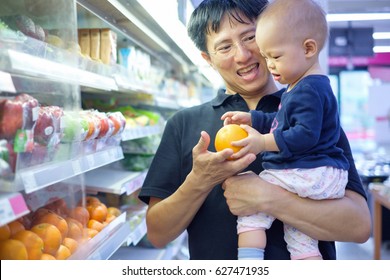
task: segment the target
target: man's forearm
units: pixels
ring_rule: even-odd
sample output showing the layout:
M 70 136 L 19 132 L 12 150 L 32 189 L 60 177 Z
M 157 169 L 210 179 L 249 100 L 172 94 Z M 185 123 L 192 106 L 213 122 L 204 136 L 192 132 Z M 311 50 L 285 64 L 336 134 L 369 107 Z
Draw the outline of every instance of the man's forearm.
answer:
M 239 216 L 250 215 L 260 212 L 264 212 L 294 227 L 312 237 L 319 240 L 343 241 L 356 242 L 363 242 L 368 239 L 371 231 L 371 219 L 367 204 L 364 198 L 357 193 L 347 190 L 344 198 L 340 199 L 326 200 L 314 200 L 306 198 L 302 198 L 297 195 L 286 190 L 279 186 L 268 183 L 252 172 L 234 176 L 226 180 L 223 185 L 225 197 L 230 210 L 234 214 Z
M 280 194 L 274 196 L 274 203 L 269 203 L 269 209 L 264 210 L 283 222 L 295 227 L 313 238 L 320 240 L 335 241 L 354 242 L 363 243 L 369 238 L 371 230 L 371 220 L 370 215 L 366 201 L 361 195 L 349 190 L 346 191 L 346 195 L 342 199 L 320 200 L 314 200 L 297 196 L 284 190 L 279 190 Z
M 194 182 L 190 180 L 186 180 L 181 187 L 179 187 L 177 191 L 169 197 L 163 200 L 155 198 L 151 198 L 146 217 L 148 237 L 149 241 L 156 247 L 163 247 L 176 238 L 186 229 L 201 206 L 208 195 L 208 192 L 204 192 L 193 186 Z

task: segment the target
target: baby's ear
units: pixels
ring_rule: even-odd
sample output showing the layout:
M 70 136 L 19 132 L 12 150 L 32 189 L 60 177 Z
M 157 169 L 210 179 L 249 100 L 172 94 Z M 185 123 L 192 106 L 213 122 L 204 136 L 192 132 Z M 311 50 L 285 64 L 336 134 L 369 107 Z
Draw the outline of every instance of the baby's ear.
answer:
M 317 42 L 313 39 L 306 39 L 303 44 L 303 46 L 305 50 L 305 54 L 307 57 L 311 57 L 312 56 L 317 55 L 318 49 Z

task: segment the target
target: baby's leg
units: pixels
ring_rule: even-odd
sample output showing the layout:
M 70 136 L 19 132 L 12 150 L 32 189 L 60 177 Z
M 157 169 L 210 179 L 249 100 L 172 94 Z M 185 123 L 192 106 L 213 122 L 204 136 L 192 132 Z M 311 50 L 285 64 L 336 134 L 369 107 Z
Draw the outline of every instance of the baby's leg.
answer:
M 238 260 L 259 259 L 264 259 L 264 251 L 266 244 L 266 235 L 265 230 L 269 228 L 274 218 L 268 215 L 262 213 L 258 213 L 250 216 L 244 216 L 238 217 L 237 229 L 238 233 Z
M 291 259 L 300 260 L 321 260 L 322 256 L 318 248 L 318 241 L 299 231 L 295 228 L 291 226 L 285 224 L 284 227 L 285 236 L 285 240 L 287 244 L 287 248 L 291 255 Z

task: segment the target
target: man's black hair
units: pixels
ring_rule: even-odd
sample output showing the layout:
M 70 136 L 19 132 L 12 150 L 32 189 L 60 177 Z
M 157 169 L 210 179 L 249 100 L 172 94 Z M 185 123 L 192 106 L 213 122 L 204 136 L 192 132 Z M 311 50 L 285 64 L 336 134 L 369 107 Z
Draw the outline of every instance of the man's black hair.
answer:
M 224 15 L 228 15 L 230 22 L 234 20 L 240 23 L 249 24 L 255 22 L 258 16 L 268 3 L 268 0 L 203 0 L 200 4 L 193 12 L 188 23 L 187 29 L 189 37 L 190 37 L 198 49 L 207 53 L 206 36 L 212 32 L 218 32 L 219 30 L 221 21 Z

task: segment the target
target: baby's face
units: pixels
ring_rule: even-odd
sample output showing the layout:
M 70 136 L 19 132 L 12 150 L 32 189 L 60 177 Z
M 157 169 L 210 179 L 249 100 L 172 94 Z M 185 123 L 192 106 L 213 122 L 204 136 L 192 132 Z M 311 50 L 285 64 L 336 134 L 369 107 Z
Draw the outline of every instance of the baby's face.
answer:
M 301 39 L 295 36 L 294 32 L 287 32 L 283 29 L 283 25 L 276 21 L 260 18 L 257 24 L 256 33 L 256 42 L 260 50 L 261 55 L 266 59 L 267 66 L 274 78 L 274 80 L 282 84 L 292 84 L 301 78 L 307 69 L 307 64 L 304 45 Z

